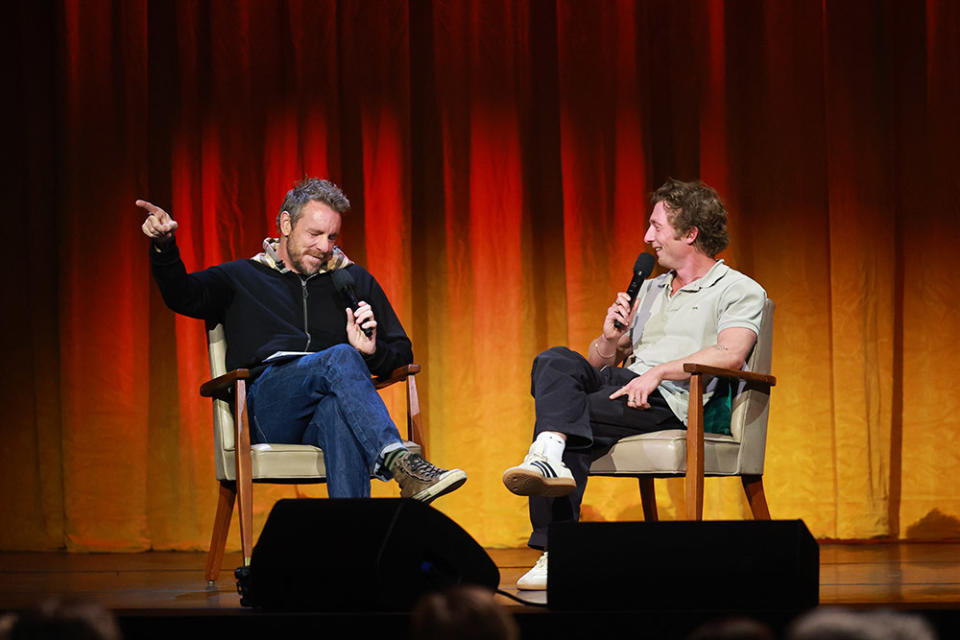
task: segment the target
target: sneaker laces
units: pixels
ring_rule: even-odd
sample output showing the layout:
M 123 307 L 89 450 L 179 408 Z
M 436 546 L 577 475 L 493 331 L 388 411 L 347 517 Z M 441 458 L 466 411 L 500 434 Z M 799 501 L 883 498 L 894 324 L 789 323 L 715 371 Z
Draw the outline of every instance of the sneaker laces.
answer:
M 545 550 L 535 564 L 534 569 L 542 569 L 546 570 L 548 556 L 548 552 Z
M 408 474 L 422 480 L 431 480 L 442 474 L 443 470 L 440 469 L 428 462 L 421 456 L 417 454 L 409 454 L 403 458 L 404 465 Z

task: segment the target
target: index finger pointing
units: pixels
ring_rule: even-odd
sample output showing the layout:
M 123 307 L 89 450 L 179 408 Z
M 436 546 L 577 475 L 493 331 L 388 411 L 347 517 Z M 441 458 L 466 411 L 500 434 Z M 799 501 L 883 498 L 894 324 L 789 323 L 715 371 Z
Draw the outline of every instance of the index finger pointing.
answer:
M 609 396 L 609 399 L 613 400 L 626 394 L 627 393 L 626 389 L 628 387 L 624 386 L 619 389 Z
M 165 213 L 164 210 L 148 201 L 140 199 L 135 201 L 135 205 L 147 211 L 152 215 L 160 213 Z

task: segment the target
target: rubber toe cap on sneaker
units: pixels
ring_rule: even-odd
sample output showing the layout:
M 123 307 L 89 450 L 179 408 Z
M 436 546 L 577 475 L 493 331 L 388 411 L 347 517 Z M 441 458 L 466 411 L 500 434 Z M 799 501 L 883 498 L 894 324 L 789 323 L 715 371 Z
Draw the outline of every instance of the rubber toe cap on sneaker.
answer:
M 462 486 L 467 481 L 467 474 L 463 471 L 459 469 L 452 469 L 447 471 L 439 478 L 437 482 L 429 486 L 412 496 L 412 499 L 420 501 L 427 504 L 440 497 L 454 491 Z

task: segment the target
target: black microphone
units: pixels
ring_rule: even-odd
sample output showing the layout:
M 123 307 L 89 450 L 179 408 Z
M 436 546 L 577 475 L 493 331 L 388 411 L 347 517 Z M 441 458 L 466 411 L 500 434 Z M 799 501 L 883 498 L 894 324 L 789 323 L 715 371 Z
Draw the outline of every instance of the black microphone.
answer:
M 334 286 L 340 295 L 343 296 L 353 311 L 356 313 L 359 306 L 359 302 L 355 288 L 355 281 L 351 274 L 344 269 L 337 269 L 330 272 Z M 360 327 L 368 338 L 372 336 L 373 328 Z
M 641 253 L 638 257 L 633 268 L 634 274 L 627 289 L 627 293 L 629 297 L 629 307 L 632 309 L 643 281 L 649 276 L 653 269 L 655 264 L 655 257 L 647 253 Z M 614 325 L 618 330 L 622 330 L 626 328 L 621 322 L 615 320 Z

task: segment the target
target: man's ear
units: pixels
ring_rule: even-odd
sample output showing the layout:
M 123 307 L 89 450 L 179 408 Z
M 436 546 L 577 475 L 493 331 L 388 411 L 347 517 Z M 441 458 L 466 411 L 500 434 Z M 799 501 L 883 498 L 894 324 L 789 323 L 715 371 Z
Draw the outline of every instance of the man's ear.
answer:
M 687 230 L 683 237 L 684 241 L 688 244 L 692 245 L 698 237 L 699 233 L 699 229 L 697 226 L 693 226 Z
M 280 229 L 281 235 L 285 236 L 289 236 L 292 231 L 291 214 L 287 211 L 283 211 L 280 216 Z

